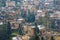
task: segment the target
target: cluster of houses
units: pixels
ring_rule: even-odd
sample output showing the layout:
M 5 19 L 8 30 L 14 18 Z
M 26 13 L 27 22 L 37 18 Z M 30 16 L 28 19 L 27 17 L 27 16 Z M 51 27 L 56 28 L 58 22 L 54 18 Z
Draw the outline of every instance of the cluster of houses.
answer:
M 39 17 L 44 17 L 46 12 L 49 13 L 51 21 L 51 24 L 55 25 L 52 27 L 54 28 L 58 28 L 56 29 L 60 28 L 60 10 L 59 12 L 60 8 L 59 5 L 56 4 L 54 0 L 42 0 L 44 1 L 40 0 L 22 0 L 21 2 L 19 1 L 17 2 L 9 0 L 6 0 L 5 3 L 6 5 L 4 7 L 0 7 L 0 24 L 5 23 L 8 21 L 11 23 L 11 29 L 18 29 L 19 28 L 19 24 L 23 23 L 24 24 L 26 23 L 27 25 L 23 25 L 24 30 L 25 32 L 28 31 L 28 33 L 27 34 L 23 36 L 19 35 L 19 37 L 17 34 L 17 37 L 13 37 L 12 40 L 29 40 L 29 38 L 35 34 L 34 32 L 35 26 L 30 25 L 25 22 L 25 20 L 22 16 L 21 14 L 23 13 L 27 15 L 30 14 L 28 12 L 28 8 L 32 14 L 33 11 L 35 15 L 34 14 L 36 22 L 38 19 L 39 21 Z M 46 36 L 49 35 L 50 36 L 52 34 L 45 30 L 47 29 L 42 25 L 41 25 L 36 26 L 40 29 L 38 30 L 41 31 L 41 36 L 39 36 L 40 40 L 42 36 Z M 23 8 L 23 12 L 21 11 Z M 57 2 L 60 2 L 58 1 L 60 0 L 56 1 Z M 49 38 L 47 40 L 51 38 L 49 37 Z M 57 3 L 59 4 L 60 4 L 60 3 Z M 55 5 L 56 5 L 56 6 L 55 7 Z M 58 8 L 58 9 L 57 10 L 57 8 Z
M 23 28 L 24 32 L 28 31 L 27 32 L 26 34 L 22 36 L 23 35 L 18 35 L 14 37 L 12 37 L 12 40 L 30 40 L 32 36 L 32 40 L 33 40 L 33 38 L 35 34 L 35 26 L 29 25 L 24 25 Z M 39 40 L 42 40 L 42 36 L 44 40 L 51 40 L 51 36 L 54 36 L 52 37 L 57 36 L 55 35 L 59 33 L 57 32 L 52 32 L 54 31 L 50 32 L 45 29 L 47 28 L 42 25 L 38 25 L 37 27 L 39 28 L 39 34 L 37 34 L 39 38 Z M 54 37 L 54 39 L 55 39 L 55 38 Z

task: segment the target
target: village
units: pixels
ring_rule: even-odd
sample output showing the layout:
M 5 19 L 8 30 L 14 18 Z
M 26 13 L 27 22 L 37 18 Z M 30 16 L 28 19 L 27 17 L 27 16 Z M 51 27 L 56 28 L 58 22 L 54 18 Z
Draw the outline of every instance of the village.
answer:
M 0 0 L 0 33 L 1 37 L 0 35 L 1 39 L 2 40 L 9 40 L 10 37 L 11 39 L 12 40 L 60 40 L 60 1 L 58 0 L 54 1 L 56 0 L 4 0 L 2 1 Z M 6 35 L 6 39 L 5 37 Z

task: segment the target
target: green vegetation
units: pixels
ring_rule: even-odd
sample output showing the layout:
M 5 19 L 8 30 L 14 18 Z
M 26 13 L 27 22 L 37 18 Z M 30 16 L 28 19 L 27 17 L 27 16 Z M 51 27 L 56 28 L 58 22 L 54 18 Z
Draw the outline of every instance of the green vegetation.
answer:
M 24 35 L 22 24 L 19 24 L 19 26 L 18 31 L 19 35 Z
M 35 17 L 34 12 L 31 13 L 29 9 L 25 11 L 28 11 L 28 13 L 26 12 L 25 14 L 23 8 L 21 11 L 21 15 L 25 20 L 27 22 L 31 23 L 35 21 Z
M 10 40 L 11 38 L 11 32 L 12 34 L 11 30 L 11 26 L 9 21 L 7 24 L 7 40 Z
M 42 38 L 41 36 L 41 40 L 44 40 L 43 36 Z
M 4 24 L 0 25 L 0 40 L 11 40 L 11 27 L 9 22 L 6 24 Z
M 6 29 L 6 24 L 2 24 L 4 25 L 0 25 L 0 40 L 7 40 L 5 39 L 6 37 L 6 33 L 7 29 L 6 31 L 7 27 Z
M 37 20 L 38 24 L 41 24 L 47 27 L 48 26 L 50 26 L 50 17 L 49 13 L 45 13 L 45 16 L 43 17 L 40 16 L 38 22 Z
M 52 37 L 51 35 L 51 39 L 49 40 L 55 40 L 53 35 Z
M 18 35 L 19 34 L 15 32 L 11 34 L 13 38 L 14 37 Z

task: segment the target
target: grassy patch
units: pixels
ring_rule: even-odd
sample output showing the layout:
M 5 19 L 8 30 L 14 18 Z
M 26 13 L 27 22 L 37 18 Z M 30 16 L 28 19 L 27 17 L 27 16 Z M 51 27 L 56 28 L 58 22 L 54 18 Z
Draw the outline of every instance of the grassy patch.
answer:
M 18 35 L 18 34 L 19 33 L 15 32 L 11 34 L 13 38 L 14 37 Z

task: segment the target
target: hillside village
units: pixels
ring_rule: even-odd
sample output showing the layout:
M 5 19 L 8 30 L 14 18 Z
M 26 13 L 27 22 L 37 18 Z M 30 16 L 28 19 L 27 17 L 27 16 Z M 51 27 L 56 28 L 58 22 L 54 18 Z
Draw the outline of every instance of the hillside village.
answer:
M 2 40 L 60 40 L 60 0 L 2 0 L 4 1 L 0 0 L 0 30 L 1 34 L 0 32 L 1 37 L 0 35 L 1 39 Z

